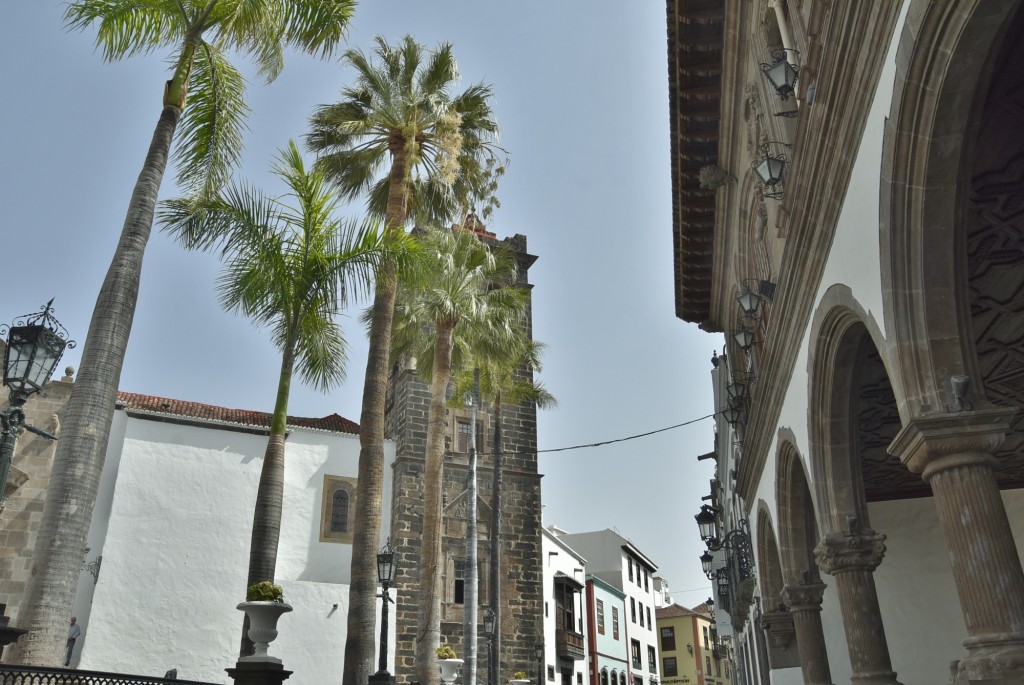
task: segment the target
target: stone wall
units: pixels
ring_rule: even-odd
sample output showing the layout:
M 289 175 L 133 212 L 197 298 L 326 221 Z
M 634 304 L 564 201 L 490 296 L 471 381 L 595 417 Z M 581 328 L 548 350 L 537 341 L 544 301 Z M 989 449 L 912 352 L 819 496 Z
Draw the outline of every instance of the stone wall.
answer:
M 17 626 L 20 606 L 30 574 L 36 534 L 42 519 L 45 496 L 55 452 L 55 442 L 27 431 L 22 431 L 17 444 L 5 491 L 6 499 L 0 512 L 0 604 L 6 603 L 11 625 Z M 73 386 L 70 367 L 66 376 L 60 380 L 49 382 L 41 392 L 31 397 L 24 407 L 27 423 L 59 436 L 60 417 Z M 0 356 L 4 351 L 0 345 Z M 8 406 L 5 397 L 4 408 Z
M 503 406 L 502 415 L 504 454 L 502 511 L 491 512 L 493 464 L 491 445 L 495 417 L 486 404 L 478 414 L 485 427 L 485 443 L 478 461 L 480 593 L 480 607 L 488 606 L 487 570 L 490 564 L 488 528 L 492 516 L 499 516 L 502 523 L 501 589 L 502 623 L 501 681 L 517 670 L 536 671 L 535 645 L 543 639 L 543 617 L 541 563 L 541 499 L 536 450 L 536 409 L 531 406 Z M 423 507 L 422 479 L 430 398 L 429 386 L 417 377 L 413 363 L 396 366 L 390 381 L 386 412 L 388 437 L 396 441 L 392 511 L 392 541 L 397 553 L 396 675 L 400 684 L 414 680 L 415 636 L 418 625 L 419 565 Z M 463 409 L 448 410 L 448 450 L 445 457 L 444 488 L 443 554 L 445 571 L 441 639 L 462 655 L 462 605 L 454 601 L 454 561 L 463 559 L 465 522 L 459 502 L 466 489 L 468 454 L 457 451 L 457 421 L 469 415 Z M 520 283 L 528 288 L 527 271 L 535 258 L 526 252 L 526 237 L 517 235 L 500 243 L 515 249 L 520 259 Z M 486 640 L 479 641 L 478 678 L 487 681 Z M 478 614 L 482 622 L 484 608 Z

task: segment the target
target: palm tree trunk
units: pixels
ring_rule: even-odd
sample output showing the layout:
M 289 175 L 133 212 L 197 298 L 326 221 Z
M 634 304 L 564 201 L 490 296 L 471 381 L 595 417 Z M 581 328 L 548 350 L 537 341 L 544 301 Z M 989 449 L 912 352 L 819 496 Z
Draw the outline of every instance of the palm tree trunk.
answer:
M 492 491 L 490 529 L 489 604 L 494 616 L 494 633 L 491 639 L 489 670 L 493 674 L 488 683 L 501 683 L 500 665 L 501 659 L 501 629 L 502 625 L 501 578 L 500 564 L 501 560 L 501 510 L 503 481 L 502 474 L 503 465 L 501 419 L 502 405 L 501 392 L 495 394 L 494 409 L 495 428 L 494 433 Z
M 63 425 L 54 460 L 41 524 L 33 557 L 33 572 L 19 616 L 19 626 L 29 629 L 7 661 L 40 666 L 62 666 L 70 616 L 113 418 L 121 371 L 136 306 L 144 252 L 151 232 L 157 198 L 167 162 L 168 154 L 181 111 L 177 106 L 165 105 L 158 121 L 145 162 L 134 188 L 117 248 L 98 295 L 84 346 L 79 373 L 62 416 Z
M 365 685 L 373 669 L 375 643 L 377 570 L 376 563 L 382 517 L 382 503 L 384 478 L 385 406 L 390 360 L 391 335 L 397 289 L 396 271 L 393 265 L 387 265 L 377 279 L 369 335 L 369 349 L 364 384 L 360 422 L 360 450 L 354 519 L 348 620 L 343 670 L 343 685 Z M 403 144 L 393 147 L 393 160 L 389 180 L 389 190 L 385 230 L 390 231 L 404 231 L 407 207 L 407 157 Z
M 274 581 L 283 505 L 285 442 L 287 427 L 287 409 L 294 363 L 294 351 L 289 344 L 283 355 L 274 412 L 261 472 L 255 504 L 251 537 L 249 566 L 246 587 L 265 580 Z M 254 643 L 248 638 L 249 619 L 244 614 L 239 656 L 248 656 L 254 654 Z
M 478 458 L 476 440 L 477 429 L 476 425 L 479 402 L 479 370 L 475 369 L 470 431 L 470 449 L 467 479 L 467 533 L 466 537 L 464 614 L 463 641 L 465 660 L 463 668 L 464 683 L 477 683 L 478 619 L 479 576 L 478 567 L 478 556 L 477 499 L 478 495 L 477 472 Z
M 423 532 L 420 569 L 419 624 L 416 638 L 415 661 L 415 679 L 422 685 L 440 685 L 439 671 L 435 662 L 440 639 L 440 614 L 443 589 L 441 530 L 442 509 L 446 390 L 450 378 L 453 323 L 439 322 L 436 327 L 431 388 L 431 404 L 429 409 L 423 482 L 424 492 Z

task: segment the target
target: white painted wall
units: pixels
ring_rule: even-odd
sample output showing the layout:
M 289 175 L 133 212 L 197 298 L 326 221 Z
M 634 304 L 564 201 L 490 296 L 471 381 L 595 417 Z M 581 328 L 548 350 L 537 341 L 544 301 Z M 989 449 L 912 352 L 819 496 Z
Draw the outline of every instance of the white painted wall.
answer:
M 542 528 L 542 564 L 543 600 L 545 604 L 544 626 L 545 666 L 545 679 L 548 666 L 555 666 L 555 683 L 561 683 L 561 671 L 569 662 L 558 658 L 556 648 L 556 627 L 554 581 L 555 574 L 560 572 L 584 585 L 586 577 L 586 559 L 560 541 L 547 529 Z M 571 628 L 584 636 L 584 653 L 588 646 L 585 589 L 581 589 L 574 598 L 574 610 L 577 624 Z M 589 678 L 586 658 L 572 661 L 573 673 L 571 682 L 575 685 L 579 676 L 584 684 L 589 683 Z M 536 678 L 528 668 L 524 668 L 532 681 Z
M 124 425 L 122 441 L 112 439 L 97 512 L 107 514 L 94 517 L 90 541 L 104 555 L 99 580 L 92 592 L 92 577 L 84 573 L 75 608 L 84 627 L 79 668 L 158 675 L 173 667 L 182 679 L 229 682 L 224 669 L 235 664 L 243 616 L 235 607 L 244 597 L 253 510 L 266 437 L 208 426 L 200 427 L 129 417 L 118 411 L 114 423 Z M 358 436 L 293 429 L 286 444 L 284 508 L 276 579 L 295 611 L 281 617 L 279 638 L 269 650 L 295 672 L 288 683 L 318 685 L 334 681 L 341 668 L 346 630 L 351 545 L 319 542 L 323 474 L 356 477 L 359 447 Z M 387 444 L 387 461 L 394 459 L 394 444 Z M 387 510 L 382 530 L 389 529 Z

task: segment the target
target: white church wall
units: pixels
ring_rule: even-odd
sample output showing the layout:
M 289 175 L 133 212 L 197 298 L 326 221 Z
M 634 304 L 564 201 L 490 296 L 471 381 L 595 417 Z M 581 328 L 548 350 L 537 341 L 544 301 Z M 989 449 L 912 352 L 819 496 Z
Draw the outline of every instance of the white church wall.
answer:
M 267 436 L 135 418 L 128 418 L 107 521 L 94 518 L 95 532 L 106 526 L 101 572 L 84 629 L 80 668 L 158 675 L 173 667 L 182 679 L 229 682 L 224 669 L 235 664 L 243 616 L 235 607 L 244 597 L 253 509 Z M 296 608 L 280 620 L 281 635 L 269 651 L 295 672 L 289 683 L 316 685 L 333 680 L 341 668 L 346 632 L 350 544 L 319 543 L 323 474 L 356 477 L 359 446 L 357 436 L 292 429 L 286 445 L 284 503 L 277 580 L 285 589 L 285 600 Z M 388 460 L 394 459 L 394 447 L 388 444 Z

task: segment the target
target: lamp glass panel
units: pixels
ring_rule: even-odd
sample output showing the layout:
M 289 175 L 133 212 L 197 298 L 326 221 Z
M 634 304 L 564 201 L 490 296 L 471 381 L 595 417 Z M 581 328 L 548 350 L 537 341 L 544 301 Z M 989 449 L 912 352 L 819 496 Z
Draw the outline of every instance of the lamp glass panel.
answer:
M 713 558 L 707 551 L 701 555 L 700 559 L 704 574 L 710 574 L 711 570 Z
M 785 161 L 779 158 L 770 156 L 766 156 L 765 162 L 767 165 L 769 173 L 769 177 L 765 184 L 773 186 L 782 181 L 785 168 Z
M 390 584 L 394 578 L 394 553 L 383 553 L 377 555 L 378 575 L 378 582 Z
M 754 293 L 748 289 L 744 289 L 736 298 L 739 305 L 744 312 L 751 315 L 756 312 L 759 304 L 759 297 Z
M 754 341 L 754 333 L 748 329 L 742 328 L 734 333 L 734 339 L 739 347 L 744 350 L 748 350 L 752 345 Z
M 737 380 L 728 384 L 726 387 L 727 392 L 730 398 L 737 399 L 743 399 L 746 395 L 747 388 L 745 384 Z

